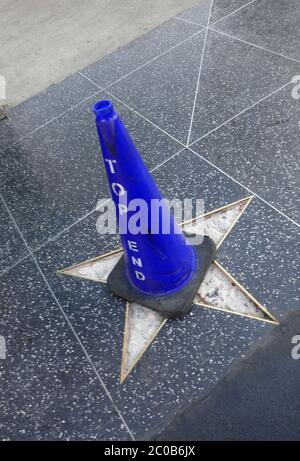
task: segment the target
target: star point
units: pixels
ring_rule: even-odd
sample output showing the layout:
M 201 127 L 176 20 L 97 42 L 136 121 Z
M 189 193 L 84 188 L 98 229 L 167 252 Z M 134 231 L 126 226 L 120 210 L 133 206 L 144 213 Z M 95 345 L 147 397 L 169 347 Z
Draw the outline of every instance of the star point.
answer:
M 277 319 L 248 292 L 218 261 L 214 260 L 204 278 L 194 300 L 194 304 L 200 307 L 214 309 L 228 313 L 247 317 L 261 321 L 278 324 Z M 168 320 L 159 313 L 138 304 L 127 302 L 120 379 L 120 383 L 124 382 L 161 330 Z M 188 222 L 182 223 L 183 230 L 197 232 L 197 223 L 204 219 L 204 234 L 209 235 L 214 241 L 218 249 L 229 234 L 253 199 L 253 195 L 237 201 L 211 211 Z M 123 254 L 123 249 L 119 248 L 111 252 L 77 264 L 59 271 L 62 274 L 85 279 L 106 284 L 109 275 Z M 203 220 L 201 229 L 203 230 Z

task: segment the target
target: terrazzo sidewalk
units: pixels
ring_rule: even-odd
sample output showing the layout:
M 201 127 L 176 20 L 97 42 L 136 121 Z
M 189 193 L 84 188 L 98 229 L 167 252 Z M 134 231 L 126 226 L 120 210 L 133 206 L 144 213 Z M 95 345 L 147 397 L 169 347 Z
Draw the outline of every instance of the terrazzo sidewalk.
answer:
M 109 195 L 91 106 L 98 99 L 111 99 L 163 194 L 169 198 L 203 198 L 206 213 L 251 196 L 252 200 L 218 250 L 217 261 L 279 321 L 299 307 L 299 226 L 300 44 L 299 28 L 300 6 L 298 0 L 203 0 L 198 6 L 168 21 L 137 40 L 10 110 L 8 119 L 0 121 L 0 281 L 1 291 L 0 334 L 6 341 L 6 359 L 0 359 L 0 439 L 5 440 L 139 440 L 165 427 L 192 402 L 211 391 L 227 372 L 268 334 L 280 326 L 240 315 L 195 305 L 190 315 L 181 320 L 167 323 L 122 385 L 119 380 L 122 355 L 125 303 L 110 293 L 105 285 L 86 280 L 62 277 L 57 270 L 115 249 L 119 245 L 116 237 L 96 234 L 97 202 Z

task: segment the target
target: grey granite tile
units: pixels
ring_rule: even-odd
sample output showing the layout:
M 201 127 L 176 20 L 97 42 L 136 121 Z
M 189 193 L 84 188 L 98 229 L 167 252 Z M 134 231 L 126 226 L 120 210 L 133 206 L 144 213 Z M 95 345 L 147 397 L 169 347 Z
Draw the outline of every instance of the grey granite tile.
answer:
M 251 0 L 213 0 L 210 18 L 210 24 L 220 20 L 224 17 L 232 13 L 236 10 L 242 7 L 247 4 Z M 178 17 L 192 22 L 206 27 L 208 20 L 209 13 L 211 4 L 211 0 L 201 0 L 198 5 L 185 11 L 177 16 Z
M 85 68 L 82 73 L 102 87 L 107 86 L 131 72 L 170 48 L 176 45 L 201 29 L 201 27 L 180 22 L 175 19 L 171 19 L 148 33 L 131 42 L 127 45 L 104 57 L 95 63 Z
M 177 198 L 181 200 L 188 198 L 197 198 L 203 200 L 205 212 L 209 211 L 240 199 L 250 195 L 248 191 L 232 180 L 212 167 L 206 162 L 188 150 L 184 150 L 160 168 L 155 171 L 153 175 L 164 196 L 169 199 Z
M 121 81 L 110 87 L 109 91 L 114 95 L 118 97 L 160 127 L 180 141 L 185 143 L 187 139 L 192 112 L 195 93 L 204 38 L 204 34 L 200 32 L 199 34 L 180 45 L 164 55 L 135 72 Z
M 6 358 L 0 362 L 1 403 L 0 431 L 2 440 L 125 440 L 130 438 L 119 417 L 91 368 L 83 352 L 74 338 L 65 320 L 41 278 L 33 262 L 27 260 L 26 264 L 19 265 L 0 279 L 2 305 L 1 307 L 0 334 L 6 339 Z
M 57 269 L 109 251 L 117 247 L 117 241 L 106 235 L 97 235 L 95 227 L 97 212 L 76 225 L 58 239 L 46 245 L 36 253 L 39 262 L 47 276 L 57 297 L 64 307 L 100 373 L 131 428 L 137 437 L 143 438 L 147 431 L 167 423 L 178 410 L 213 386 L 230 366 L 232 362 L 246 353 L 258 339 L 274 326 L 266 323 L 194 306 L 192 314 L 180 321 L 169 321 L 124 384 L 119 384 L 125 312 L 125 302 L 110 294 L 106 286 L 95 282 L 66 277 L 57 273 Z M 196 157 L 186 151 L 173 158 L 155 172 L 155 178 L 162 191 L 170 197 L 173 189 L 178 197 L 198 196 L 206 198 L 207 210 L 223 205 L 246 195 L 243 189 Z
M 186 149 L 175 156 L 153 172 L 153 176 L 159 188 L 164 196 L 169 199 L 177 198 L 182 200 L 185 198 L 198 198 L 204 200 L 204 207 L 206 212 L 223 206 L 248 196 L 250 194 L 245 189 L 211 166 L 206 162 Z M 94 212 L 53 241 L 55 247 L 57 241 L 58 246 L 62 246 L 62 240 L 66 243 L 59 253 L 60 259 L 53 270 L 59 269 L 76 263 L 81 260 L 88 259 L 98 254 L 110 251 L 120 246 L 118 235 L 101 235 L 97 233 L 96 226 L 97 220 L 100 214 L 97 210 Z M 48 252 L 49 244 L 51 247 L 52 241 L 45 246 L 45 250 L 39 250 L 37 254 L 43 254 L 44 251 Z M 41 264 L 44 268 L 44 259 L 46 260 L 45 269 L 47 271 L 47 258 L 42 258 Z M 70 238 L 71 234 L 72 246 L 67 244 Z
M 289 314 L 281 327 L 272 330 L 249 356 L 233 367 L 230 371 L 205 398 L 196 399 L 182 414 L 177 415 L 168 428 L 161 433 L 162 428 L 158 428 L 158 434 L 152 434 L 152 440 L 183 441 L 281 441 L 298 441 L 300 437 L 299 417 L 300 409 L 299 387 L 300 375 L 299 363 L 292 358 L 291 350 L 293 346 L 292 338 L 300 333 L 300 311 Z M 198 423 L 204 421 L 205 425 Z
M 4 149 L 24 136 L 60 114 L 72 106 L 98 91 L 97 87 L 79 74 L 74 74 L 58 83 L 50 86 L 49 88 L 33 97 L 28 99 L 19 105 L 9 110 L 7 119 L 3 119 L 0 123 L 0 147 Z
M 213 3 L 212 11 L 210 20 L 210 24 L 211 24 L 222 19 L 226 16 L 233 13 L 237 10 L 244 7 L 251 0 L 214 0 Z
M 292 97 L 293 85 L 289 85 L 270 97 L 193 145 L 193 149 L 246 186 L 278 208 L 294 220 L 300 220 L 300 204 L 298 191 L 299 187 L 299 132 L 300 111 L 299 102 Z
M 300 37 L 299 27 L 300 15 L 300 5 L 298 0 L 256 0 L 256 1 L 242 9 L 236 13 L 221 21 L 215 27 L 224 32 L 255 44 L 285 55 L 292 58 L 300 60 L 300 53 L 299 49 Z
M 300 309 L 300 285 L 299 281 L 300 241 L 300 229 L 260 200 L 255 197 L 241 217 L 238 224 L 220 247 L 218 259 L 237 279 L 241 283 L 279 320 L 291 310 Z
M 200 84 L 196 102 L 190 141 L 193 142 L 216 127 L 266 96 L 291 80 L 293 76 L 300 73 L 300 64 L 252 46 L 209 30 L 207 38 L 204 59 L 202 67 Z
M 267 331 L 273 327 L 269 324 L 205 309 L 195 306 L 191 314 L 181 321 L 169 321 L 127 380 L 122 386 L 119 382 L 125 314 L 125 303 L 109 293 L 107 287 L 90 281 L 63 277 L 55 274 L 55 269 L 64 267 L 66 261 L 74 260 L 74 238 L 80 254 L 85 247 L 87 239 L 90 250 L 91 238 L 78 225 L 76 231 L 62 238 L 39 251 L 38 257 L 45 270 L 54 272 L 49 275 L 53 289 L 66 310 L 81 339 L 92 358 L 105 383 L 134 433 L 138 437 L 142 437 L 146 431 L 166 422 L 182 407 L 214 385 L 234 360 L 242 355 Z M 95 254 L 101 251 L 95 242 Z M 91 226 L 90 233 L 95 234 Z
M 29 254 L 5 207 L 1 199 L 0 200 L 0 275 L 21 259 Z
M 93 113 L 90 106 L 97 100 L 108 96 L 102 93 L 88 100 L 24 139 L 19 143 L 7 149 L 0 159 L 2 186 L 1 191 L 25 237 L 31 248 L 38 246 L 95 208 L 99 199 L 109 197 L 105 170 L 103 164 Z M 124 106 L 113 101 L 147 165 L 151 168 L 161 163 L 179 150 L 180 145 Z
M 211 0 L 201 0 L 198 5 L 195 6 L 185 11 L 177 16 L 178 17 L 187 21 L 201 25 L 205 27 L 207 26 L 209 15 L 211 3 Z

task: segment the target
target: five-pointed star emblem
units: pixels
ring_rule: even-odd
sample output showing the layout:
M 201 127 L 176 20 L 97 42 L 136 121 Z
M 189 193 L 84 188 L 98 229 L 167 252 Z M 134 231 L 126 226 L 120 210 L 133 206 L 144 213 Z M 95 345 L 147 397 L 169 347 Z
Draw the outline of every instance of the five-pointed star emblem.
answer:
M 194 300 L 194 304 L 201 307 L 216 309 L 238 315 L 251 317 L 264 322 L 278 323 L 274 316 L 264 307 L 223 268 L 215 259 L 205 276 Z M 121 384 L 133 369 L 168 320 L 159 313 L 134 303 L 127 302 L 121 371 Z M 197 233 L 197 222 L 201 222 L 203 231 L 203 219 L 204 221 L 204 233 L 214 240 L 218 249 L 230 232 L 251 201 L 254 196 L 250 196 L 195 218 L 190 222 L 182 223 L 183 230 L 188 231 L 191 224 L 193 225 L 192 231 Z M 80 263 L 59 271 L 61 274 L 92 280 L 97 282 L 106 283 L 108 276 L 123 254 L 122 248 Z

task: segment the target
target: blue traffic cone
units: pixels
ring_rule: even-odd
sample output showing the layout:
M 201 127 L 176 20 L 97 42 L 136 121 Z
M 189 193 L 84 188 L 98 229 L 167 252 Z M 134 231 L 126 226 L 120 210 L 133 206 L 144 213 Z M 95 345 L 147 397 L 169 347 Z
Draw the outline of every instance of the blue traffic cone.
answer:
M 169 317 L 180 317 L 186 314 L 191 308 L 193 300 L 206 271 L 211 263 L 215 253 L 215 246 L 211 239 L 205 236 L 202 245 L 187 245 L 185 237 L 175 222 L 174 218 L 143 161 L 130 136 L 110 101 L 104 100 L 96 103 L 93 107 L 96 117 L 96 124 L 112 197 L 115 204 L 118 224 L 124 252 L 124 256 L 115 267 L 108 278 L 108 284 L 111 291 L 127 300 L 149 307 Z M 159 207 L 152 205 L 160 203 Z

